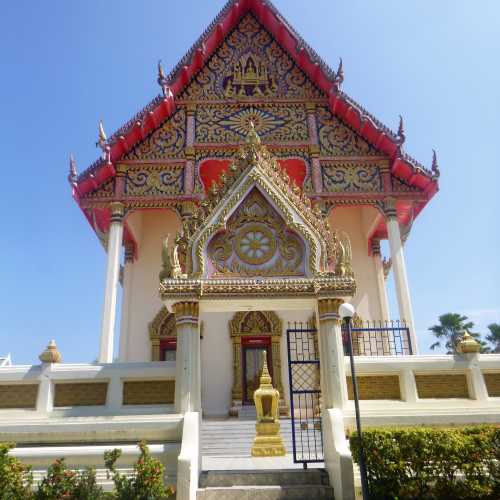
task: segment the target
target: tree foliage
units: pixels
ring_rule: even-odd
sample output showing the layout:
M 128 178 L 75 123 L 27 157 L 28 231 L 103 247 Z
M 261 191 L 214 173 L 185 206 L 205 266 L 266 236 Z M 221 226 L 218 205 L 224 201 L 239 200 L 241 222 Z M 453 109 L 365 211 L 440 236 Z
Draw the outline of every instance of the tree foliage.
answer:
M 492 345 L 491 351 L 494 353 L 500 353 L 500 323 L 493 323 L 487 326 L 490 331 L 490 333 L 486 336 L 486 340 Z
M 467 316 L 462 315 L 455 313 L 447 313 L 439 316 L 439 323 L 430 327 L 429 330 L 433 333 L 437 340 L 437 341 L 429 347 L 433 350 L 444 346 L 447 351 L 447 354 L 452 354 L 456 352 L 456 345 L 465 330 L 469 331 L 472 337 L 479 341 L 479 334 L 470 332 L 470 330 L 474 327 L 474 323 L 468 320 Z

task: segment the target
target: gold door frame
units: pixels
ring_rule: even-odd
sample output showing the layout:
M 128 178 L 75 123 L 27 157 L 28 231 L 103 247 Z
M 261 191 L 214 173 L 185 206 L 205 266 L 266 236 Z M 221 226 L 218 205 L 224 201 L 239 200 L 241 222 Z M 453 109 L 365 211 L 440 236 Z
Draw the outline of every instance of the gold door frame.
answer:
M 271 350 L 273 381 L 273 385 L 280 393 L 280 411 L 283 415 L 288 413 L 288 409 L 285 402 L 282 382 L 281 363 L 281 353 L 282 321 L 274 311 L 241 311 L 236 312 L 229 324 L 230 336 L 232 341 L 233 353 L 233 382 L 232 393 L 233 407 L 242 405 L 243 397 L 243 385 L 242 338 L 246 336 L 271 336 Z
M 164 305 L 149 324 L 149 336 L 151 343 L 151 361 L 160 361 L 160 342 L 162 338 L 173 337 L 177 337 L 175 318 L 174 314 L 169 312 Z

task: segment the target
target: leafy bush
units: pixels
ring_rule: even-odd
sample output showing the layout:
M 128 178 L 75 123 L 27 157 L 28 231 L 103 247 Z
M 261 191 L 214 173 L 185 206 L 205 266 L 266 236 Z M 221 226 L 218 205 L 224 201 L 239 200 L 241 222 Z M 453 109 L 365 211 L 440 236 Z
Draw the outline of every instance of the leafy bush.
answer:
M 41 482 L 35 495 L 36 500 L 58 500 L 62 499 L 81 500 L 99 500 L 105 497 L 102 489 L 97 485 L 95 472 L 92 468 L 79 473 L 68 469 L 64 459 L 57 459 L 49 468 L 46 476 Z
M 33 487 L 33 478 L 30 468 L 8 454 L 14 444 L 0 444 L 0 500 L 11 500 L 16 499 L 33 500 L 162 500 L 172 495 L 173 488 L 165 486 L 163 481 L 164 467 L 159 460 L 152 457 L 146 444 L 139 442 L 140 456 L 134 466 L 134 475 L 129 478 L 121 474 L 116 468 L 116 462 L 121 454 L 121 450 L 117 449 L 105 452 L 104 457 L 105 464 L 113 478 L 115 486 L 115 492 L 105 494 L 101 487 L 97 485 L 95 469 L 89 469 L 79 472 L 69 469 L 64 459 L 58 459 L 49 468 L 46 476 L 35 491 Z
M 141 454 L 134 467 L 134 475 L 129 478 L 121 474 L 116 468 L 116 462 L 121 455 L 121 449 L 116 449 L 105 452 L 105 464 L 112 476 L 115 487 L 114 499 L 123 500 L 158 500 L 166 498 L 172 495 L 173 491 L 171 487 L 165 487 L 163 478 L 164 476 L 164 467 L 161 462 L 150 455 L 149 450 L 144 442 L 139 442 L 139 446 Z
M 14 457 L 9 456 L 9 451 L 16 445 L 10 443 L 6 444 L 0 444 L 0 500 L 10 500 L 16 498 L 22 498 L 26 500 L 33 498 L 32 489 L 33 479 L 30 467 L 26 466 Z
M 500 428 L 483 426 L 452 429 L 423 428 L 389 429 L 370 429 L 363 432 L 363 441 L 365 452 L 367 473 L 371 500 L 382 499 L 492 499 L 500 499 Z M 359 439 L 355 432 L 350 438 L 350 442 L 354 460 L 359 464 Z

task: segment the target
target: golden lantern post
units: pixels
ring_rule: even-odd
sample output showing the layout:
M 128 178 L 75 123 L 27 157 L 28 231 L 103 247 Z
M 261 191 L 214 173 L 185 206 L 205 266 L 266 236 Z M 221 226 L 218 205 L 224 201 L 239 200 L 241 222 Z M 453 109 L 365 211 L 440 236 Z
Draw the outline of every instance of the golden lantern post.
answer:
M 263 351 L 263 366 L 261 375 L 259 388 L 254 392 L 254 400 L 257 414 L 256 431 L 256 436 L 251 451 L 252 456 L 257 457 L 284 456 L 286 452 L 283 440 L 280 434 L 279 411 L 279 391 L 272 386 L 272 381 L 267 364 L 267 353 Z

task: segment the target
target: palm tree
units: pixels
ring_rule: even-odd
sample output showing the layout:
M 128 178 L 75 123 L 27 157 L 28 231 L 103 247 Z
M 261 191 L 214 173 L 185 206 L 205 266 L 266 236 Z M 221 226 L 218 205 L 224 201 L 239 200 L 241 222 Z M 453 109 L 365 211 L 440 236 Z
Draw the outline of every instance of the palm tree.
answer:
M 462 335 L 464 330 L 470 331 L 473 327 L 475 323 L 468 321 L 468 317 L 455 313 L 447 313 L 439 316 L 439 324 L 431 326 L 429 329 L 438 340 L 429 347 L 433 350 L 442 346 L 442 342 L 447 350 L 447 354 L 453 354 L 456 349 L 456 344 Z M 469 334 L 479 342 L 479 333 L 471 333 Z
M 492 346 L 491 352 L 496 353 L 500 353 L 500 324 L 498 323 L 493 323 L 487 326 L 490 331 L 490 334 L 486 336 L 486 340 L 491 343 L 493 347 Z

